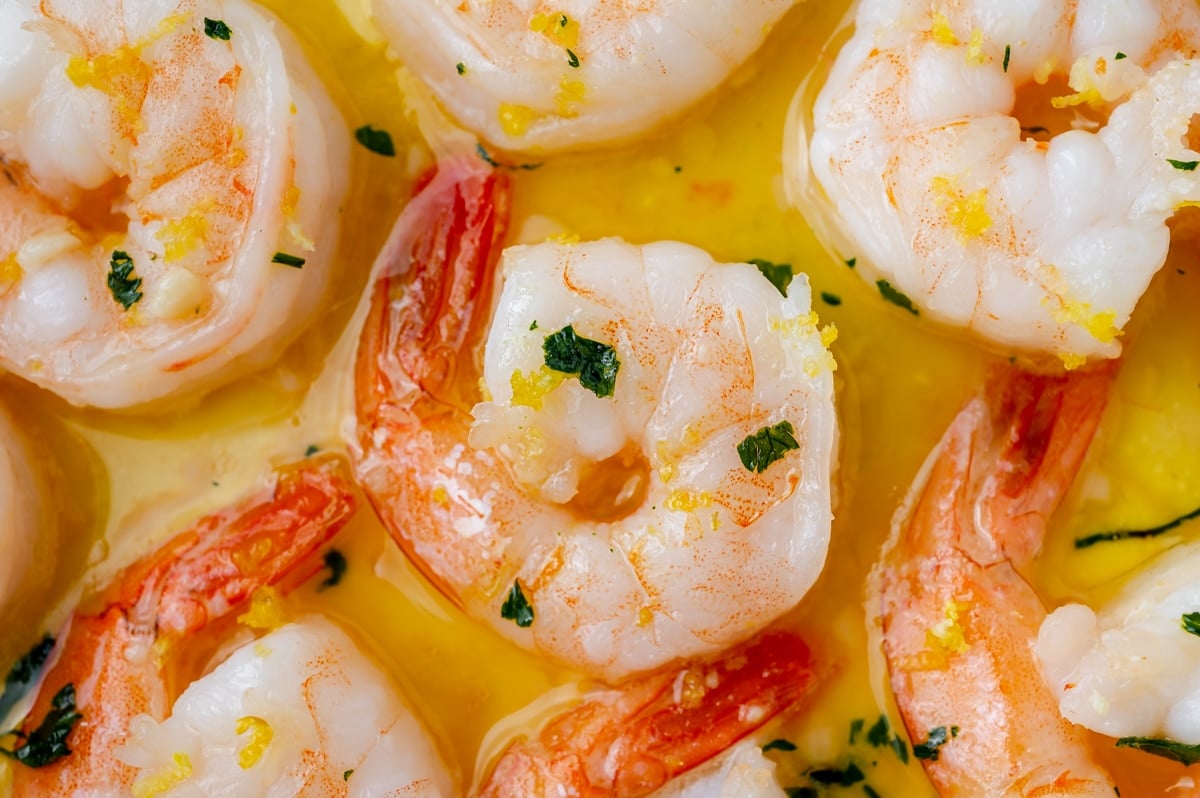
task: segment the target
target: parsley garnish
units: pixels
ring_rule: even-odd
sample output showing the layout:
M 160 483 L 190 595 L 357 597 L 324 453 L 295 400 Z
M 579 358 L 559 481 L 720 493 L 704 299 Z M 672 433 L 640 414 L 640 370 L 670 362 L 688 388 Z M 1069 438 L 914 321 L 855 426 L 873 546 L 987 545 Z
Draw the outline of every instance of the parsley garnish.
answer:
M 811 780 L 820 784 L 846 787 L 856 784 L 865 780 L 865 775 L 859 767 L 852 762 L 845 769 L 827 768 L 812 771 L 807 775 Z
M 355 132 L 355 137 L 358 142 L 367 149 L 377 154 L 388 157 L 395 157 L 395 148 L 390 134 L 384 130 L 376 130 L 368 124 L 358 128 Z
M 553 370 L 578 376 L 582 386 L 601 398 L 613 395 L 616 378 L 620 364 L 613 347 L 607 344 L 577 336 L 571 325 L 545 338 L 543 345 L 546 366 Z
M 766 279 L 771 282 L 782 295 L 786 297 L 788 288 L 794 276 L 791 265 L 786 263 L 777 264 L 763 259 L 750 259 L 749 263 L 757 267 Z
M 210 38 L 225 41 L 229 41 L 231 36 L 231 30 L 226 23 L 220 20 L 215 20 L 204 17 L 204 34 Z
M 577 55 L 572 50 L 568 48 L 566 52 L 568 56 L 568 65 L 573 68 L 578 68 L 580 65 L 580 60 Z
M 1078 549 L 1086 548 L 1102 542 L 1111 542 L 1129 539 L 1139 539 L 1156 537 L 1173 529 L 1192 519 L 1200 517 L 1200 507 L 1164 524 L 1154 527 L 1138 530 L 1121 530 L 1101 532 L 1076 539 L 1073 546 Z
M 1200 636 L 1200 612 L 1184 613 L 1181 618 L 1181 625 L 1184 630 L 1191 634 Z
M 459 75 L 463 75 L 467 72 L 467 68 L 464 62 L 458 62 L 456 65 L 456 70 Z
M 343 772 L 343 781 L 348 781 L 354 772 L 354 769 L 350 769 Z
M 300 257 L 281 252 L 275 252 L 271 262 L 295 268 L 302 268 L 306 261 L 305 259 Z
M 821 299 L 828 305 L 836 307 L 842 304 L 842 299 L 838 295 L 828 292 L 820 292 Z
M 24 655 L 15 662 L 6 677 L 3 693 L 0 693 L 0 718 L 5 717 L 14 705 L 24 697 L 40 672 L 53 650 L 55 642 L 54 638 L 47 634 Z
M 527 163 L 514 165 L 500 162 L 494 159 L 489 153 L 482 143 L 477 142 L 476 149 L 476 153 L 483 161 L 496 168 L 502 168 L 510 170 L 520 170 L 531 171 L 540 168 L 543 164 L 539 162 L 537 163 Z
M 501 607 L 501 617 L 506 620 L 514 621 L 519 628 L 527 628 L 532 625 L 534 618 L 534 611 L 525 596 L 518 581 L 514 581 L 513 586 Z
M 857 257 L 850 257 L 852 258 L 845 259 L 844 262 L 847 267 L 851 269 L 855 269 L 857 262 Z
M 52 699 L 51 709 L 47 713 L 39 726 L 27 735 L 18 731 L 10 732 L 25 742 L 13 751 L 0 747 L 0 753 L 33 768 L 44 767 L 72 753 L 66 741 L 73 727 L 84 716 L 76 710 L 76 699 L 74 685 L 68 682 Z
M 324 580 L 320 584 L 317 588 L 318 593 L 339 584 L 347 570 L 348 564 L 344 555 L 338 549 L 331 549 L 324 554 L 323 560 L 325 568 L 329 569 L 330 575 Z
M 569 23 L 568 17 L 564 14 L 561 14 L 559 22 L 560 26 L 565 28 Z
M 866 739 L 871 746 L 877 748 L 886 746 L 891 748 L 903 764 L 907 764 L 909 759 L 907 743 L 900 736 L 891 734 L 888 720 L 886 715 L 881 715 L 878 721 L 868 730 Z
M 1128 57 L 1124 52 L 1119 51 L 1114 55 L 1114 60 L 1122 60 Z
M 1002 64 L 1004 73 L 1007 73 L 1009 67 L 1011 54 L 1011 45 L 1006 45 Z
M 1164 738 L 1134 737 L 1124 737 L 1117 740 L 1116 746 L 1136 749 L 1153 755 L 1173 760 L 1189 766 L 1200 761 L 1200 745 L 1191 745 Z
M 948 728 L 943 725 L 930 730 L 928 738 L 924 743 L 914 744 L 912 753 L 920 760 L 938 761 L 940 754 L 940 749 L 952 739 L 958 736 L 959 726 L 952 726 Z
M 864 793 L 867 798 L 881 798 L 878 792 L 877 792 L 869 785 L 864 784 L 862 789 Z
M 130 256 L 125 251 L 113 250 L 110 261 L 110 271 L 107 276 L 107 285 L 115 301 L 120 303 L 126 311 L 143 297 L 143 293 L 139 290 L 142 283 L 142 278 L 133 276 L 134 264 Z
M 787 798 L 818 798 L 819 793 L 815 788 L 804 786 L 806 787 L 793 787 L 785 788 L 784 792 Z
M 762 746 L 763 753 L 775 750 L 787 752 L 795 751 L 797 747 L 795 744 L 785 739 L 780 738 L 773 740 Z
M 746 438 L 737 445 L 737 451 L 742 463 L 747 470 L 757 473 L 762 473 L 775 462 L 783 458 L 788 451 L 801 448 L 794 436 L 795 430 L 790 421 L 784 420 L 773 426 L 766 426 Z
M 876 283 L 882 297 L 886 300 L 906 310 L 914 315 L 919 315 L 919 311 L 914 306 L 910 298 L 902 292 L 895 288 L 886 279 L 878 279 Z
M 1169 164 L 1177 170 L 1189 172 L 1194 171 L 1200 166 L 1200 161 L 1183 161 L 1171 159 L 1166 159 Z
M 857 741 L 858 736 L 862 733 L 865 724 L 865 720 L 861 718 L 853 720 L 850 725 L 849 744 L 854 745 Z
M 306 449 L 304 455 L 307 458 L 319 452 L 320 448 L 314 444 L 310 444 Z
M 532 321 L 528 329 L 531 331 L 538 329 L 538 324 L 537 320 L 533 320 L 535 321 Z

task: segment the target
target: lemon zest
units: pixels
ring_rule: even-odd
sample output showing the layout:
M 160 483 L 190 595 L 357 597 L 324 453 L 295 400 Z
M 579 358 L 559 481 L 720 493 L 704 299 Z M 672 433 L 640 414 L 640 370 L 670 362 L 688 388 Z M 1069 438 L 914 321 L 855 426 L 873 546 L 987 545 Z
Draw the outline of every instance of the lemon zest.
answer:
M 559 91 L 555 97 L 555 102 L 558 115 L 565 118 L 572 118 L 579 115 L 578 105 L 583 102 L 586 96 L 586 86 L 582 81 L 565 77 L 560 82 Z
M 168 263 L 178 262 L 205 243 L 209 229 L 208 215 L 212 212 L 212 201 L 205 201 L 195 206 L 182 217 L 166 221 L 156 233 L 155 238 L 164 245 L 164 260 Z
M 561 372 L 553 371 L 543 365 L 539 369 L 526 373 L 519 370 L 514 371 L 510 378 L 510 384 L 513 396 L 511 402 L 512 406 L 520 406 L 529 407 L 535 410 L 543 410 L 545 397 L 565 380 L 567 375 Z
M 14 252 L 4 259 L 0 261 L 0 294 L 6 293 L 11 288 L 19 282 L 23 275 L 23 271 L 18 262 L 16 253 Z
M 256 589 L 252 594 L 249 609 L 237 618 L 238 622 L 252 629 L 267 630 L 273 630 L 283 625 L 287 620 L 287 616 L 280 593 L 274 588 L 269 586 L 264 586 Z
M 983 29 L 975 28 L 972 32 L 968 45 L 966 58 L 966 62 L 971 65 L 982 65 L 987 63 L 987 57 L 983 49 L 984 39 Z
M 931 32 L 936 43 L 943 45 L 951 46 L 960 44 L 947 17 L 944 13 L 940 12 L 934 15 L 933 19 Z
M 943 176 L 938 176 L 933 179 L 931 186 L 934 193 L 938 195 L 938 203 L 945 211 L 947 220 L 956 230 L 964 243 L 982 235 L 992 226 L 993 222 L 986 209 L 987 189 L 981 189 L 969 194 L 962 192 L 953 179 Z
M 668 510 L 684 512 L 693 512 L 697 509 L 711 507 L 714 500 L 710 492 L 696 492 L 680 489 L 671 492 L 666 500 L 665 505 Z
M 250 769 L 260 761 L 273 738 L 273 731 L 269 723 L 260 717 L 252 716 L 245 716 L 238 720 L 235 727 L 236 734 L 240 736 L 249 732 L 249 738 L 246 744 L 238 753 L 238 764 L 244 770 Z
M 146 777 L 139 777 L 132 786 L 132 795 L 136 798 L 153 798 L 168 792 L 192 776 L 193 768 L 188 755 L 183 752 L 175 752 L 172 757 L 172 764 L 156 774 Z
M 502 129 L 507 136 L 518 138 L 525 135 L 529 127 L 536 118 L 536 112 L 528 106 L 512 103 L 500 103 L 498 111 L 498 118 Z

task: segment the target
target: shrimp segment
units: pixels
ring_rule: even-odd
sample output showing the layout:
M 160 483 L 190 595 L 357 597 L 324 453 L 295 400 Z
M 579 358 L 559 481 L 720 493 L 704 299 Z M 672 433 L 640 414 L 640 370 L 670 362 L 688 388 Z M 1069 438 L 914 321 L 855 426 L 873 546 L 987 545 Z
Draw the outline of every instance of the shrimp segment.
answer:
M 1200 174 L 1190 170 L 1200 154 L 1188 128 L 1200 107 L 1200 12 L 1187 0 L 1123 3 L 1056 0 L 940 2 L 908 0 L 865 0 L 858 7 L 855 34 L 843 47 L 815 104 L 808 150 L 790 169 L 792 201 L 830 223 L 836 248 L 857 258 L 858 272 L 873 283 L 884 278 L 929 317 L 1010 349 L 1052 355 L 1074 368 L 1090 358 L 1113 358 L 1121 352 L 1119 336 L 1149 282 L 1165 260 L 1170 236 L 1166 223 L 1180 207 L 1200 202 Z M 1038 115 L 1065 114 L 1064 132 L 1017 118 L 1030 103 Z M 802 130 L 803 103 L 797 103 L 791 127 Z
M 671 781 L 715 757 L 781 713 L 798 705 L 816 688 L 815 664 L 806 643 L 791 633 L 774 632 L 732 650 L 715 663 L 694 665 L 643 677 L 623 687 L 589 694 L 583 703 L 549 722 L 533 738 L 513 743 L 503 753 L 479 792 L 479 798 L 504 798 L 548 795 L 632 798 L 653 794 L 662 797 L 688 794 L 691 780 Z M 719 771 L 711 783 L 720 784 Z
M 941 796 L 1113 796 L 1113 782 L 1091 759 L 1082 730 L 1063 719 L 1030 650 L 1046 610 L 1018 570 L 1035 556 L 1047 523 L 1080 466 L 1106 402 L 1108 373 L 1100 370 L 1056 379 L 1013 373 L 963 409 L 927 461 L 895 523 L 871 579 L 872 600 L 878 600 L 884 652 L 895 698 L 912 742 L 932 744 L 935 753 L 923 763 Z
M 497 270 L 503 285 L 488 327 L 491 266 L 507 200 L 500 180 L 472 160 L 447 163 L 404 215 L 379 263 L 371 313 L 359 345 L 359 476 L 387 528 L 448 596 L 513 640 L 608 681 L 687 657 L 711 655 L 749 637 L 799 602 L 822 569 L 831 526 L 830 480 L 835 451 L 832 358 L 825 346 L 833 330 L 818 331 L 804 275 L 797 276 L 786 299 L 750 265 L 718 265 L 696 248 L 669 242 L 638 247 L 616 240 L 509 248 Z M 484 334 L 482 397 L 474 360 Z
M 761 44 L 768 31 L 793 4 L 794 0 L 711 0 L 701 5 L 679 0 L 597 3 L 592 0 L 564 0 L 554 4 L 516 0 L 373 0 L 376 19 L 398 54 L 431 88 L 439 101 L 461 124 L 503 150 L 548 151 L 636 137 L 664 119 L 676 114 L 716 87 Z
M 0 19 L 6 54 L 0 61 L 0 366 L 79 404 L 120 409 L 210 387 L 273 360 L 307 322 L 328 285 L 348 158 L 348 137 L 324 89 L 283 26 L 245 0 L 177 0 L 146 4 L 112 0 L 101 5 L 75 0 L 7 0 Z
M 346 523 L 356 506 L 349 481 L 333 463 L 282 472 L 273 488 L 228 511 L 209 516 L 124 573 L 99 600 L 97 610 L 77 613 L 61 646 L 61 654 L 42 685 L 24 732 L 47 713 L 53 697 L 68 684 L 74 687 L 77 709 L 84 715 L 66 739 L 72 753 L 41 768 L 16 767 L 13 793 L 18 796 L 72 795 L 89 788 L 99 794 L 128 794 L 137 772 L 114 758 L 114 751 L 128 739 L 130 719 L 142 713 L 161 718 L 167 713 L 173 647 L 244 605 L 256 588 L 282 582 L 299 581 L 315 572 L 321 563 L 311 555 Z

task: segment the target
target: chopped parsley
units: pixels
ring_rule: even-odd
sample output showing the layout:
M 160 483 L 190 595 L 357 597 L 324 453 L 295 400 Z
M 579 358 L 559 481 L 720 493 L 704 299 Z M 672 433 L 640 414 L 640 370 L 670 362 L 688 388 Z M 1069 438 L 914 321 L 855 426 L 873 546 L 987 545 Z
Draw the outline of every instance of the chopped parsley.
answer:
M 569 20 L 566 14 L 560 14 L 559 26 L 565 28 L 569 24 Z
M 143 293 L 140 289 L 142 282 L 142 278 L 133 276 L 134 264 L 130 256 L 125 251 L 113 250 L 110 261 L 110 271 L 107 276 L 107 285 L 115 301 L 122 305 L 126 311 L 143 297 Z
M 75 724 L 84 717 L 76 709 L 76 698 L 74 684 L 68 683 L 53 697 L 50 709 L 37 727 L 27 735 L 18 731 L 10 732 L 24 742 L 18 747 L 11 750 L 0 747 L 0 753 L 32 768 L 39 768 L 53 763 L 72 753 L 66 741 Z
M 1200 507 L 1164 524 L 1146 529 L 1134 530 L 1119 530 L 1096 533 L 1074 540 L 1075 549 L 1083 549 L 1104 542 L 1113 542 L 1122 540 L 1152 538 L 1163 534 L 1195 518 L 1200 517 Z
M 785 739 L 780 738 L 773 740 L 762 746 L 763 753 L 777 750 L 787 752 L 795 751 L 797 747 L 795 744 Z
M 882 798 L 877 791 L 873 789 L 870 785 L 864 784 L 862 788 L 864 793 L 867 798 Z
M 807 774 L 810 779 L 818 784 L 847 787 L 856 784 L 865 780 L 865 773 L 852 761 L 845 769 L 833 768 L 824 768 L 812 771 Z
M 857 257 L 850 257 L 852 258 L 845 259 L 844 262 L 847 267 L 851 269 L 855 269 L 857 262 Z
M 1006 45 L 1002 64 L 1003 70 L 1007 74 L 1010 62 L 1011 54 L 1011 45 Z
M 920 314 L 908 296 L 894 287 L 886 279 L 880 279 L 875 282 L 881 295 L 885 300 L 906 310 L 915 316 Z
M 501 162 L 492 157 L 482 143 L 477 142 L 476 147 L 476 153 L 483 161 L 496 168 L 502 168 L 510 170 L 520 170 L 531 171 L 540 168 L 543 164 L 539 162 L 519 164 L 514 165 Z
M 569 47 L 566 51 L 568 58 L 568 66 L 572 68 L 578 68 L 581 62 L 576 53 L 575 54 Z
M 1169 164 L 1176 169 L 1181 171 L 1190 172 L 1195 171 L 1200 164 L 1200 161 L 1183 161 L 1172 159 L 1166 159 Z
M 790 421 L 784 420 L 773 426 L 766 426 L 746 438 L 737 445 L 737 452 L 745 469 L 755 473 L 762 473 L 771 465 L 784 457 L 788 451 L 800 449 L 800 447 L 794 436 L 795 430 Z
M 511 589 L 501 608 L 501 617 L 506 620 L 512 620 L 519 628 L 527 628 L 532 625 L 534 618 L 534 612 L 520 586 L 519 581 L 515 580 Z
M 1187 632 L 1194 635 L 1200 636 L 1200 612 L 1194 612 L 1190 613 L 1186 613 L 1181 616 L 1181 626 Z
M 348 781 L 353 774 L 355 769 L 351 769 L 344 771 L 343 776 L 343 781 Z
M 865 720 L 861 718 L 853 720 L 850 725 L 849 742 L 850 746 L 856 744 L 858 737 L 862 732 L 865 724 Z
M 538 329 L 538 324 L 537 320 L 533 320 L 535 321 L 532 321 L 528 329 L 531 331 Z
M 371 125 L 367 124 L 355 130 L 355 139 L 364 147 L 370 151 L 386 157 L 395 157 L 395 150 L 392 138 L 387 131 L 374 129 Z
M 903 764 L 907 764 L 909 759 L 907 742 L 899 736 L 891 734 L 888 720 L 886 715 L 881 715 L 879 719 L 867 732 L 866 740 L 871 746 L 877 748 L 890 747 Z
M 793 787 L 785 788 L 784 792 L 787 798 L 818 798 L 819 794 L 817 790 L 812 787 L 805 786 L 803 787 Z
M 231 37 L 231 30 L 227 24 L 223 21 L 210 19 L 206 17 L 204 20 L 204 32 L 207 37 L 218 40 L 229 41 Z
M 304 258 L 277 251 L 272 258 L 272 262 L 299 269 L 307 262 Z
M 27 694 L 53 650 L 56 639 L 47 634 L 26 653 L 14 663 L 6 677 L 3 691 L 0 695 L 0 718 L 5 717 L 13 707 Z
M 1119 51 L 1114 55 L 1114 60 L 1124 60 L 1128 56 L 1123 52 Z
M 830 292 L 820 292 L 821 299 L 828 305 L 836 307 L 842 304 L 842 300 L 839 295 L 834 294 Z
M 314 444 L 310 444 L 306 449 L 304 455 L 307 458 L 312 456 L 320 451 L 320 448 Z
M 932 761 L 938 761 L 940 754 L 940 749 L 959 734 L 959 726 L 944 727 L 940 726 L 930 730 L 927 741 L 913 745 L 913 753 L 917 759 Z
M 464 62 L 458 62 L 456 65 L 456 70 L 459 75 L 465 75 L 467 68 Z
M 325 568 L 329 569 L 330 575 L 318 585 L 317 591 L 320 592 L 339 584 L 347 571 L 348 565 L 346 557 L 337 549 L 330 549 L 324 555 L 323 559 Z
M 620 362 L 613 347 L 607 344 L 578 336 L 569 324 L 561 330 L 548 336 L 543 343 L 545 365 L 552 370 L 578 376 L 582 386 L 601 398 L 613 395 Z
M 1131 748 L 1157 756 L 1173 760 L 1189 766 L 1200 761 L 1200 745 L 1191 745 L 1164 738 L 1134 737 L 1124 737 L 1117 740 L 1116 747 Z
M 766 279 L 771 282 L 782 295 L 786 298 L 788 288 L 794 276 L 791 265 L 786 263 L 777 264 L 763 259 L 752 259 L 747 262 L 756 266 Z

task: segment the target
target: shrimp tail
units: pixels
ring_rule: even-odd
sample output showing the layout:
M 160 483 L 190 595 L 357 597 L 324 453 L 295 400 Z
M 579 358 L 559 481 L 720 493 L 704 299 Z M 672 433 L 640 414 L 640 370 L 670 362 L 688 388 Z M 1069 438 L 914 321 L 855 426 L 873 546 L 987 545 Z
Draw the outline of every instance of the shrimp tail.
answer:
M 1029 649 L 1046 610 L 1019 571 L 1038 551 L 1048 523 L 1081 466 L 1105 405 L 1112 367 L 1058 377 L 1037 376 L 1011 371 L 1000 375 L 958 415 L 922 470 L 904 507 L 896 515 L 891 536 L 872 575 L 869 600 L 878 602 L 884 654 L 896 702 L 913 744 L 925 744 L 924 766 L 940 795 L 1043 795 L 1113 795 L 1112 781 L 1091 758 L 1082 730 L 1063 719 Z
M 734 649 L 717 662 L 642 677 L 620 688 L 591 695 L 584 703 L 551 721 L 536 737 L 513 744 L 502 755 L 479 794 L 481 798 L 504 798 L 553 794 L 631 798 L 648 795 L 677 776 L 713 758 L 784 711 L 796 708 L 815 688 L 819 675 L 810 650 L 802 638 L 787 632 L 771 632 Z

